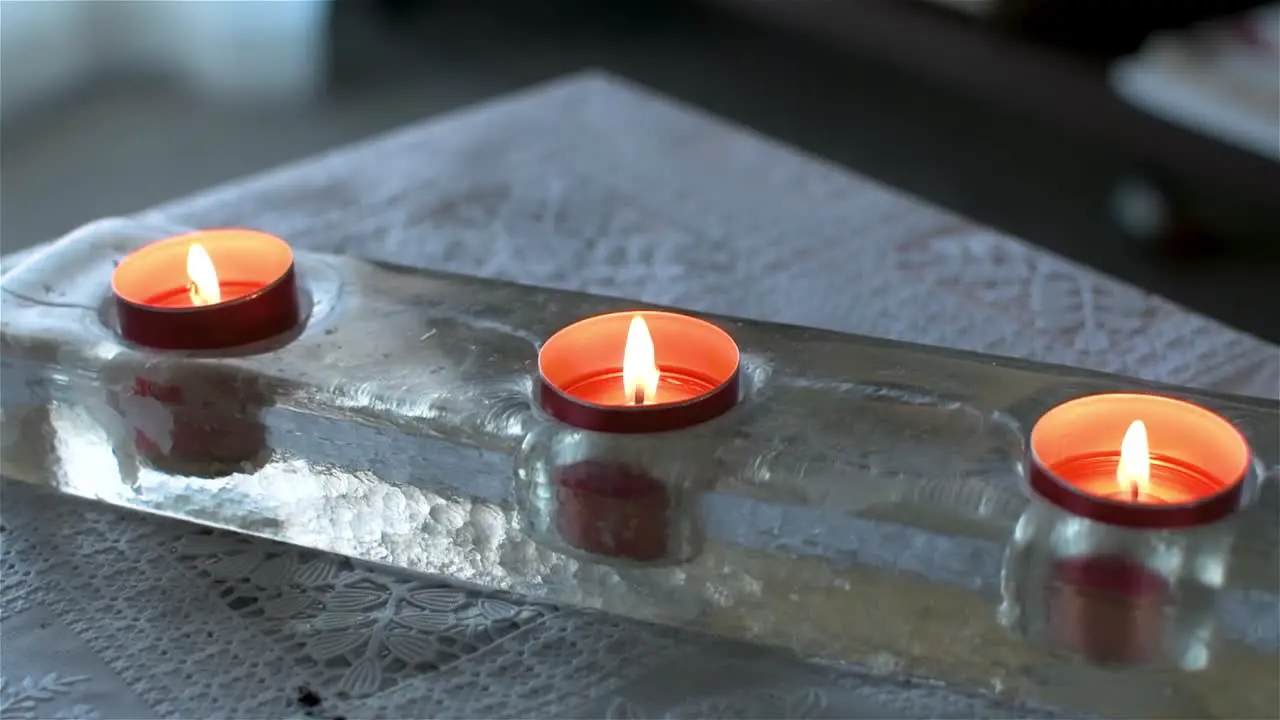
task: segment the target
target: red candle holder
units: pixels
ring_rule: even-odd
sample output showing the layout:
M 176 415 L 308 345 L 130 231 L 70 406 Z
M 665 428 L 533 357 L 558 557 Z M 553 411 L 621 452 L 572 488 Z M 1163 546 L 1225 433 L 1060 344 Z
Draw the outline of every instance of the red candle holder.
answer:
M 1072 514 L 1107 524 L 1135 528 L 1166 529 L 1188 527 L 1219 521 L 1233 514 L 1240 506 L 1251 457 L 1247 441 L 1229 421 L 1203 407 L 1177 399 L 1147 394 L 1115 393 L 1078 398 L 1053 408 L 1039 420 L 1031 432 L 1027 479 L 1032 492 Z M 1134 500 L 1116 480 L 1124 436 L 1136 419 L 1145 424 L 1149 440 L 1150 478 L 1148 487 Z
M 1052 408 L 1034 426 L 1029 442 L 1027 480 L 1034 502 L 1023 516 L 1006 565 L 1006 602 L 1025 629 L 1043 628 L 1052 643 L 1097 663 L 1150 663 L 1170 655 L 1176 660 L 1207 657 L 1206 640 L 1212 633 L 1212 600 L 1222 581 L 1227 560 L 1232 534 L 1229 519 L 1240 507 L 1252 461 L 1246 440 L 1227 420 L 1202 407 L 1177 399 L 1145 394 L 1117 393 L 1082 397 Z M 1141 461 L 1140 481 L 1126 482 L 1133 469 L 1122 470 L 1122 450 L 1138 420 L 1140 442 L 1127 450 Z
M 120 335 L 130 343 L 148 348 L 166 350 L 221 350 L 251 344 L 289 331 L 299 324 L 301 316 L 292 251 L 285 241 L 268 233 L 245 229 L 220 229 L 198 231 L 157 241 L 131 253 L 117 265 L 111 280 Z M 189 267 L 193 253 L 202 249 L 212 263 L 220 296 L 215 300 L 194 296 Z
M 689 316 L 659 311 L 629 311 L 591 317 L 564 328 L 547 340 L 539 353 L 538 400 L 544 412 L 572 427 L 606 433 L 653 433 L 681 429 L 714 419 L 733 408 L 739 400 L 740 353 L 735 342 L 726 332 L 712 323 Z M 623 363 L 625 346 L 633 320 L 639 317 L 650 331 L 660 378 L 656 397 L 638 405 L 623 396 Z
M 646 563 L 688 558 L 688 537 L 695 535 L 683 514 L 685 489 L 699 473 L 696 450 L 682 445 L 678 437 L 659 439 L 653 435 L 688 428 L 718 417 L 735 406 L 739 398 L 739 350 L 727 332 L 704 320 L 669 312 L 637 311 L 596 316 L 576 323 L 554 334 L 541 348 L 536 396 L 543 411 L 570 428 L 549 440 L 546 451 L 555 533 L 567 547 L 596 556 Z M 638 319 L 644 326 L 657 375 L 654 395 L 628 395 L 624 379 L 624 358 Z M 553 458 L 562 441 L 573 446 L 562 463 Z

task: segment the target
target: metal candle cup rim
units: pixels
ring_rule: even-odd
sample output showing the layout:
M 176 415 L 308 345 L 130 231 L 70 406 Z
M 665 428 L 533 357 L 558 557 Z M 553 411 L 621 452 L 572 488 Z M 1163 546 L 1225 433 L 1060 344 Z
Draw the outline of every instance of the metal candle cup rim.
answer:
M 678 430 L 712 420 L 736 406 L 739 400 L 740 374 L 740 354 L 736 343 L 726 331 L 714 324 L 696 317 L 665 311 L 637 310 L 598 315 L 578 321 L 559 330 L 544 342 L 539 352 L 537 400 L 542 409 L 557 420 L 576 428 L 606 433 L 635 434 Z M 644 318 L 651 331 L 659 356 L 666 354 L 665 347 L 702 358 L 702 362 L 681 363 L 681 374 L 695 375 L 713 388 L 684 401 L 635 406 L 602 405 L 573 396 L 565 389 L 591 377 L 616 373 L 620 370 L 626 329 L 636 315 Z M 681 336 L 679 346 L 662 340 L 670 333 Z M 668 371 L 669 363 L 658 362 L 660 369 Z M 605 329 L 614 330 L 615 323 L 619 332 L 601 333 Z
M 1041 417 L 1031 431 L 1028 453 L 1027 479 L 1030 489 L 1044 499 L 1073 514 L 1106 524 L 1142 529 L 1177 529 L 1212 523 L 1230 516 L 1239 509 L 1251 457 L 1247 440 L 1227 419 L 1194 403 L 1162 396 L 1136 393 L 1109 393 L 1080 397 L 1057 406 Z M 1086 445 L 1073 453 L 1064 449 L 1082 436 L 1085 441 L 1106 437 L 1112 452 L 1118 453 L 1124 430 L 1110 426 L 1127 424 L 1139 418 L 1152 427 L 1152 456 L 1183 458 L 1183 453 L 1156 450 L 1176 443 L 1182 436 L 1197 438 L 1197 443 L 1188 444 L 1183 451 L 1191 456 L 1184 461 L 1215 480 L 1218 489 L 1193 501 L 1173 504 L 1141 504 L 1108 498 L 1088 492 L 1057 471 L 1063 464 L 1102 451 L 1103 446 Z M 1117 415 L 1114 405 L 1120 402 L 1136 414 L 1132 417 Z M 1173 442 L 1158 440 L 1161 434 L 1172 430 Z
M 125 340 L 145 347 L 164 350 L 218 350 L 250 344 L 278 335 L 296 327 L 301 317 L 292 248 L 282 239 L 269 233 L 251 229 L 229 228 L 194 231 L 157 240 L 129 253 L 113 270 L 111 285 L 120 333 Z M 240 272 L 221 279 L 227 284 L 253 284 L 261 287 L 251 292 L 213 304 L 185 307 L 168 307 L 155 304 L 157 296 L 173 290 L 156 281 L 156 276 L 185 275 L 185 254 L 191 243 L 199 243 L 208 251 L 221 275 L 226 269 L 227 247 L 252 256 L 248 263 L 233 263 Z M 251 279 L 240 276 L 247 272 Z

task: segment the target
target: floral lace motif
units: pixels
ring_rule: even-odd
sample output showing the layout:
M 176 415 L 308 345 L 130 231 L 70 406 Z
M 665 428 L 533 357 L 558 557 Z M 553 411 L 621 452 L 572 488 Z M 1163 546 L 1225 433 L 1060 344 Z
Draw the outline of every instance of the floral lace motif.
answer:
M 268 637 L 288 648 L 296 648 L 311 668 L 312 683 L 344 697 L 364 697 L 391 686 L 399 677 L 433 671 L 474 653 L 522 627 L 537 622 L 555 609 L 549 606 L 521 603 L 497 594 L 484 595 L 438 584 L 389 575 L 338 557 L 290 550 L 266 542 L 215 531 L 195 530 L 174 536 L 172 548 L 181 568 L 207 580 L 214 595 L 242 618 L 264 621 Z
M 51 713 L 46 705 L 73 695 L 76 686 L 89 680 L 88 676 L 61 676 L 56 673 L 49 673 L 41 677 L 24 677 L 20 682 L 10 683 L 7 678 L 0 677 L 0 720 L 35 720 L 39 718 L 54 718 L 72 720 L 97 720 L 102 716 L 89 705 L 77 704 L 58 708 Z
M 4 484 L 5 541 L 0 550 L 7 588 L 25 584 L 26 596 L 58 616 L 161 716 L 242 717 L 280 716 L 299 710 L 299 688 L 306 688 L 328 709 L 443 669 L 555 614 L 556 608 L 430 582 L 267 541 L 72 501 L 48 506 L 48 495 L 20 483 Z M 16 596 L 7 593 L 1 600 L 8 615 Z M 54 677 L 60 687 L 85 680 Z

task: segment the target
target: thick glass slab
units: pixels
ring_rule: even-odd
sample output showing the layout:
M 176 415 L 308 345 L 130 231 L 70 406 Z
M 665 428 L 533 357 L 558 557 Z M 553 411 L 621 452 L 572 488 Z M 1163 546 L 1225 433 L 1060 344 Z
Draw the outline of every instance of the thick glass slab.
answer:
M 116 333 L 109 288 L 111 268 L 127 251 L 180 230 L 110 219 L 83 228 L 5 274 L 0 312 L 4 476 L 103 502 L 250 533 L 474 585 L 787 648 L 807 658 L 860 663 L 1086 713 L 1213 717 L 1276 716 L 1280 670 L 1280 528 L 1276 488 L 1280 416 L 1276 401 L 1207 394 L 1073 369 L 794 327 L 712 317 L 740 342 L 746 380 L 741 404 L 725 416 L 693 429 L 621 440 L 564 427 L 539 412 L 531 398 L 539 342 L 574 319 L 635 306 L 621 301 L 298 252 L 297 266 L 307 317 L 300 331 L 255 347 L 217 353 L 160 353 L 129 346 Z M 1088 532 L 1028 501 L 1021 482 L 1025 435 L 1038 416 L 1066 398 L 1107 390 L 1148 390 L 1194 400 L 1230 418 L 1250 439 L 1256 458 L 1245 511 L 1207 536 L 1156 532 L 1140 540 L 1173 567 L 1178 592 L 1152 611 L 1165 620 L 1157 652 L 1140 662 L 1108 663 L 1052 641 L 1042 565 L 1067 538 Z M 650 504 L 567 490 L 558 473 L 581 463 L 644 466 L 659 487 Z

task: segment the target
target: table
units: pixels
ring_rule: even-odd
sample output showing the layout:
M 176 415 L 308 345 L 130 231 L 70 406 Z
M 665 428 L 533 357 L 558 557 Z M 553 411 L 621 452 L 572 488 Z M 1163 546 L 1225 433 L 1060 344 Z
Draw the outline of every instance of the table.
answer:
M 1018 356 L 1239 393 L 1273 396 L 1280 383 L 1278 348 L 826 163 L 607 75 L 589 71 L 158 207 L 144 216 L 195 226 L 243 224 L 269 229 L 301 247 L 717 312 Z M 0 588 L 1 716 L 8 717 L 678 717 L 1029 717 L 1054 713 L 901 677 L 893 664 L 862 668 L 807 665 L 773 652 L 578 611 L 465 590 L 284 546 L 49 496 L 12 483 L 4 485 Z

